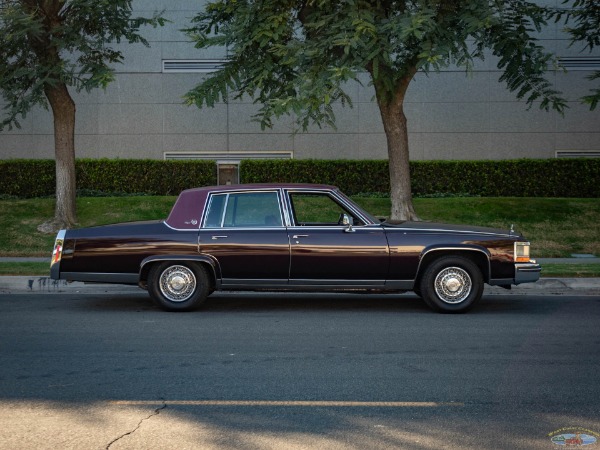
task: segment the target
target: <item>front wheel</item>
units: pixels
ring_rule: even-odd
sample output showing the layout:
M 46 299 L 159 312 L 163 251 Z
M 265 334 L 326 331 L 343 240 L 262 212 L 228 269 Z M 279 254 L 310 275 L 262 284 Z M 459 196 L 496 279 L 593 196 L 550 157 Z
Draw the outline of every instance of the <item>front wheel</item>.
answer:
M 419 289 L 425 302 L 434 310 L 446 313 L 459 313 L 468 311 L 481 298 L 483 291 L 483 277 L 481 271 L 477 265 L 467 258 L 455 256 L 445 256 L 434 261 L 426 268 L 419 285 Z
M 148 290 L 151 297 L 160 307 L 168 311 L 190 311 L 196 309 L 205 302 L 210 292 L 210 287 L 209 278 L 205 268 L 201 265 L 192 263 L 183 263 L 170 261 L 156 264 L 152 267 L 149 273 L 148 280 Z

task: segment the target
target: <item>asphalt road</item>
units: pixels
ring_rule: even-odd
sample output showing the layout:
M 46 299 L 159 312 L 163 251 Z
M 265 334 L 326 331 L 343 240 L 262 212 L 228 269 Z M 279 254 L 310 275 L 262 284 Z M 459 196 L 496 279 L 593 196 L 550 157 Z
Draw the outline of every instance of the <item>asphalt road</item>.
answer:
M 544 449 L 561 448 L 551 442 L 551 436 L 566 435 L 576 428 L 599 441 L 585 448 L 600 448 L 600 296 L 489 295 L 467 315 L 442 315 L 430 312 L 415 295 L 301 294 L 215 294 L 204 310 L 192 313 L 166 313 L 154 307 L 144 292 L 123 294 L 0 294 L 0 449 L 186 449 L 312 449 Z

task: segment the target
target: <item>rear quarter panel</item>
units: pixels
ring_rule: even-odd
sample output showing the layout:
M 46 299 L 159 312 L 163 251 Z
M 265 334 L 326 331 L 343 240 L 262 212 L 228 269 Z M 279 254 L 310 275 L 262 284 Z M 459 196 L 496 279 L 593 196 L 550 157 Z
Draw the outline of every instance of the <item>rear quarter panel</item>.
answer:
M 161 222 L 128 224 L 71 230 L 67 231 L 60 269 L 63 272 L 115 273 L 138 273 L 142 261 L 148 256 L 175 254 L 182 255 L 198 255 L 197 230 L 183 231 L 173 230 Z

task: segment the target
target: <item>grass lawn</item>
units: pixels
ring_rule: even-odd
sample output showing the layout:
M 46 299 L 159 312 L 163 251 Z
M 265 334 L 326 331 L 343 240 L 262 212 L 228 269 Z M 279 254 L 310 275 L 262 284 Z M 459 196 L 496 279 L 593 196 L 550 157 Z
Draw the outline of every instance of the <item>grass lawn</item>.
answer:
M 573 253 L 588 253 L 600 256 L 600 203 L 599 199 L 529 198 L 416 198 L 414 202 L 416 210 L 421 219 L 431 221 L 468 224 L 497 227 L 508 230 L 512 224 L 532 242 L 532 257 L 568 257 Z M 0 226 L 3 231 L 0 235 L 0 256 L 50 256 L 55 235 L 42 235 L 37 230 L 37 226 L 53 216 L 54 199 L 28 199 L 24 200 L 0 200 Z M 166 218 L 176 198 L 172 197 L 86 197 L 78 199 L 78 215 L 81 227 L 128 221 L 158 219 Z M 389 214 L 390 200 L 386 198 L 358 197 L 356 201 L 375 216 L 385 216 Z
M 45 199 L 4 200 L 0 201 L 0 226 L 3 232 L 0 236 L 0 256 L 49 256 L 52 250 L 55 235 L 45 235 L 37 231 L 37 226 L 52 217 L 54 213 L 54 199 Z M 86 197 L 77 199 L 79 224 L 83 227 L 130 221 L 166 218 L 171 209 L 176 197 Z
M 557 277 L 568 278 L 591 277 L 600 277 L 600 264 L 588 263 L 589 264 L 584 263 L 560 264 L 549 263 L 547 264 L 542 264 L 542 277 Z
M 516 231 L 521 233 L 532 243 L 531 252 L 532 257 L 570 257 L 572 253 L 586 253 L 600 256 L 600 201 L 595 199 L 551 198 L 485 198 L 418 198 L 414 200 L 416 212 L 422 220 L 441 222 L 487 226 L 508 230 L 513 223 Z M 389 215 L 389 199 L 373 198 L 355 198 L 356 202 L 375 215 Z
M 50 276 L 50 258 L 48 258 L 48 262 L 0 262 L 0 276 L 10 275 L 13 276 Z

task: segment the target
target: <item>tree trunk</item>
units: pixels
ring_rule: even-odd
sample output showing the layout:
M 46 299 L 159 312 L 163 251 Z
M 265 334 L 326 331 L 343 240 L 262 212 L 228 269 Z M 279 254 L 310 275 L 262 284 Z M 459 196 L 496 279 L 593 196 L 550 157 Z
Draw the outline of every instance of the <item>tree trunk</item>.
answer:
M 47 86 L 45 92 L 52 109 L 54 121 L 55 153 L 56 165 L 56 203 L 54 220 L 46 225 L 50 225 L 53 230 L 47 229 L 52 232 L 65 228 L 70 228 L 77 223 L 76 210 L 76 188 L 74 134 L 76 108 L 65 84 L 61 83 L 54 86 Z
M 29 43 L 45 71 L 49 67 L 54 68 L 43 76 L 51 81 L 44 82 L 44 92 L 53 111 L 56 170 L 56 202 L 54 219 L 42 224 L 37 229 L 42 232 L 49 233 L 65 228 L 70 228 L 76 224 L 76 190 L 74 137 L 76 108 L 65 83 L 57 77 L 55 71 L 60 67 L 62 72 L 64 63 L 60 57 L 60 52 L 54 42 L 64 31 L 56 32 L 63 24 L 59 13 L 65 4 L 64 0 L 22 0 L 25 11 L 39 22 L 42 29 L 28 33 Z
M 420 220 L 413 209 L 410 177 L 407 120 L 403 110 L 403 104 L 406 91 L 414 73 L 412 72 L 401 80 L 396 90 L 391 97 L 384 92 L 382 86 L 375 83 L 376 94 L 379 107 L 387 140 L 390 178 L 391 213 L 390 221 Z

